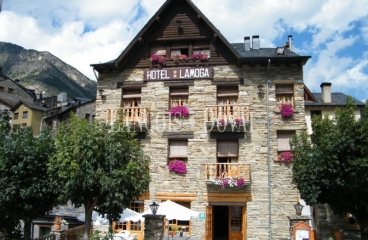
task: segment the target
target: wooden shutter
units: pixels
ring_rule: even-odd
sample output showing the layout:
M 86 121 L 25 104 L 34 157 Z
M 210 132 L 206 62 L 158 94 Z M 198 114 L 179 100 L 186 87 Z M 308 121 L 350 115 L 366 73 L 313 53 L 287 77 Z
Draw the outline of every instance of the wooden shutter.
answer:
M 181 141 L 171 140 L 169 143 L 169 157 L 172 158 L 176 157 L 179 158 L 187 158 L 188 154 L 188 142 L 186 141 Z
M 217 143 L 217 156 L 220 157 L 237 157 L 238 155 L 238 141 L 226 141 L 218 140 Z
M 282 93 L 293 93 L 293 84 L 277 84 L 276 87 L 276 92 L 277 94 Z
M 205 240 L 212 240 L 213 236 L 213 206 L 207 206 L 206 209 L 206 214 L 205 231 Z
M 292 137 L 293 134 L 295 134 L 295 131 L 278 131 L 277 134 L 278 147 L 278 151 L 290 151 L 290 146 L 289 142 Z
M 218 86 L 217 89 L 217 96 L 220 97 L 234 96 L 238 96 L 238 86 Z

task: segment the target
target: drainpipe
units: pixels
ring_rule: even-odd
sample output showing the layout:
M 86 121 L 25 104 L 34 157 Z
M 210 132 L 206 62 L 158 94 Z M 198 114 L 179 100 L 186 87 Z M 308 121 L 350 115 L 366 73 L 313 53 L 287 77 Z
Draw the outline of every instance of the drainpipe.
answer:
M 266 107 L 267 115 L 266 113 L 267 125 L 267 148 L 268 168 L 268 194 L 269 202 L 268 206 L 269 214 L 269 239 L 272 240 L 272 211 L 271 206 L 272 208 L 271 188 L 271 168 L 270 163 L 271 165 L 270 146 L 270 126 L 269 107 L 269 83 L 268 79 L 270 63 L 270 59 L 269 58 L 268 63 L 266 75 Z

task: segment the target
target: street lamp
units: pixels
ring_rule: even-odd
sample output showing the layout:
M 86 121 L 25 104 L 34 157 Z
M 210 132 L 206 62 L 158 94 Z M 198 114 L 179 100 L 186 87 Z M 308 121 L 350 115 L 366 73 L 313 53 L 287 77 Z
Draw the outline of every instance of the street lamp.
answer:
M 302 210 L 304 206 L 300 204 L 299 198 L 297 201 L 297 205 L 296 203 L 294 206 L 296 213 L 297 216 L 300 216 L 302 212 Z
M 159 207 L 159 205 L 154 202 L 150 205 L 149 206 L 151 210 L 153 215 L 156 215 L 156 213 Z

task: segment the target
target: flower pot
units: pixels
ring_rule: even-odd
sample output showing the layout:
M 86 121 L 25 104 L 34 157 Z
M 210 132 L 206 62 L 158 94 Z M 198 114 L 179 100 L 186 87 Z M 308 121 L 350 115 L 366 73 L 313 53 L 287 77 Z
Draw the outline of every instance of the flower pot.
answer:
M 343 235 L 344 235 L 343 231 L 334 231 L 334 239 L 337 240 L 343 240 Z
M 54 230 L 60 230 L 61 228 L 61 224 L 55 223 L 54 224 Z

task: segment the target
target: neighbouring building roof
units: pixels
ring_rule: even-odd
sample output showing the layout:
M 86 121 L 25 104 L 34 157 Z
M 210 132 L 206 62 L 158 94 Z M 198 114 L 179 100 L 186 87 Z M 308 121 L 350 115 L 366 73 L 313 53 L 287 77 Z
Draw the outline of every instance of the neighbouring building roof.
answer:
M 312 93 L 315 98 L 316 98 L 318 102 L 306 101 L 305 102 L 305 106 L 326 106 L 324 107 L 331 106 L 346 106 L 347 102 L 347 99 L 348 95 L 339 92 L 337 93 L 331 93 L 331 102 L 327 103 L 323 102 L 322 99 L 322 93 Z M 365 103 L 353 98 L 354 102 L 355 105 L 359 107 L 364 107 L 365 105 Z
M 31 109 L 39 111 L 44 112 L 48 110 L 48 108 L 43 107 L 36 104 L 35 103 L 21 100 L 22 101 L 20 101 L 9 110 L 14 111 L 19 107 L 19 106 L 23 104 L 30 108 Z

